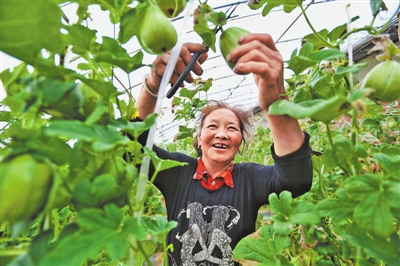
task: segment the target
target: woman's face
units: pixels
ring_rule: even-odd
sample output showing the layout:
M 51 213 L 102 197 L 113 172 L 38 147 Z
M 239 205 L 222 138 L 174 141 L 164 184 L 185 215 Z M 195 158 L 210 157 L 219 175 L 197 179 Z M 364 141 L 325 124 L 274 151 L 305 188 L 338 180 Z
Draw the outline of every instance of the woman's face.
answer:
M 239 150 L 242 140 L 242 134 L 240 130 L 240 125 L 239 120 L 235 113 L 228 109 L 221 109 L 223 108 L 212 111 L 205 119 L 198 138 L 198 144 L 201 145 L 202 155 L 202 159 L 205 164 L 209 163 L 226 165 L 231 162 Z

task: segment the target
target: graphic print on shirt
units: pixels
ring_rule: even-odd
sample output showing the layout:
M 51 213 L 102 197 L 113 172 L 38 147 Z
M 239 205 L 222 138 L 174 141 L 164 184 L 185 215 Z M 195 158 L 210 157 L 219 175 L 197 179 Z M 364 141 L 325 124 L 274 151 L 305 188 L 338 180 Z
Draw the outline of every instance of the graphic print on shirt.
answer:
M 179 218 L 181 214 L 186 212 L 186 218 L 189 219 L 189 229 L 181 235 L 177 234 L 176 237 L 182 243 L 181 256 L 181 265 L 185 266 L 208 265 L 207 262 L 225 266 L 233 266 L 234 264 L 232 254 L 232 249 L 230 245 L 232 239 L 226 234 L 230 229 L 237 224 L 240 218 L 239 212 L 231 206 L 223 206 L 219 205 L 203 207 L 201 203 L 195 202 L 188 204 L 186 210 L 181 210 L 177 218 Z M 212 253 L 217 247 L 222 255 L 222 257 L 216 257 Z M 197 244 L 201 246 L 201 250 L 193 255 L 193 250 Z M 206 221 L 205 218 L 208 212 L 211 212 L 211 221 Z M 231 216 L 232 211 L 234 215 Z

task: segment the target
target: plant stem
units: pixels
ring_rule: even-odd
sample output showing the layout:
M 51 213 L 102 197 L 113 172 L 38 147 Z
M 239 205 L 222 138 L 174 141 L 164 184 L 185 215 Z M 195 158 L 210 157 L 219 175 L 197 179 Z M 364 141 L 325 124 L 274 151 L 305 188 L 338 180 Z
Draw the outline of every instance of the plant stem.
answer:
M 334 149 L 333 144 L 332 136 L 330 128 L 328 123 L 326 123 L 325 126 L 326 126 L 326 130 L 328 137 L 332 150 Z
M 322 181 L 322 175 L 318 172 L 319 183 L 319 187 L 322 194 L 325 199 L 329 198 L 326 193 L 323 186 Z
M 379 32 L 373 27 L 369 26 L 365 26 L 365 27 L 358 28 L 354 28 L 353 30 L 348 32 L 341 37 L 335 44 L 336 45 L 338 45 L 341 41 L 345 40 L 348 36 L 354 33 L 356 33 L 362 31 L 366 31 L 371 34 L 376 34 Z
M 358 132 L 358 128 L 357 111 L 355 110 L 353 110 L 352 119 L 351 137 L 351 139 L 353 146 L 360 143 L 360 141 Z
M 334 46 L 322 37 L 315 29 L 309 20 L 309 19 L 306 14 L 305 10 L 302 5 L 298 6 L 300 7 L 303 15 L 308 25 L 311 29 L 317 38 L 328 47 L 330 48 L 334 48 Z
M 126 192 L 127 202 L 128 202 L 129 214 L 131 216 L 133 216 L 134 211 L 134 207 L 132 202 L 133 190 L 133 186 L 131 186 L 131 188 Z
M 60 223 L 58 215 L 57 209 L 53 209 L 52 212 L 52 214 L 54 222 L 54 237 L 57 241 L 60 231 Z

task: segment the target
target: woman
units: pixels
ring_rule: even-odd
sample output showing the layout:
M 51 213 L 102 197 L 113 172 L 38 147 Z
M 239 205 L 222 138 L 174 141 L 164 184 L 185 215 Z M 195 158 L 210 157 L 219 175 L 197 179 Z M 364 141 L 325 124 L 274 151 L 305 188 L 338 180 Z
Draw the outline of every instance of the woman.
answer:
M 174 245 L 174 250 L 169 253 L 169 265 L 233 265 L 232 250 L 242 238 L 255 231 L 255 224 L 259 208 L 268 202 L 268 196 L 274 192 L 278 194 L 284 190 L 291 191 L 294 198 L 310 190 L 312 179 L 311 152 L 308 134 L 302 132 L 297 120 L 286 116 L 276 116 L 268 115 L 268 109 L 271 104 L 285 95 L 283 80 L 283 60 L 269 34 L 249 34 L 238 39 L 240 45 L 232 51 L 227 60 L 236 64 L 234 71 L 238 73 L 253 73 L 255 82 L 259 89 L 259 105 L 267 113 L 268 121 L 274 145 L 270 148 L 276 165 L 268 166 L 251 163 L 234 164 L 233 159 L 240 150 L 242 142 L 246 140 L 249 130 L 250 122 L 244 111 L 220 102 L 212 102 L 203 109 L 200 118 L 200 126 L 195 145 L 201 156 L 196 159 L 180 153 L 170 153 L 155 146 L 154 150 L 160 158 L 187 162 L 186 166 L 165 170 L 158 175 L 154 183 L 160 190 L 165 198 L 168 219 L 177 221 L 179 226 L 170 232 L 167 241 Z M 139 118 L 143 120 L 148 115 L 153 112 L 161 79 L 170 55 L 168 53 L 154 59 L 154 67 L 145 81 L 145 89 L 141 90 L 136 103 L 139 113 Z M 207 48 L 200 44 L 189 43 L 184 45 L 171 80 L 174 83 L 190 61 L 194 52 L 201 51 L 202 55 L 191 71 L 198 75 L 202 74 L 201 64 L 207 59 Z M 189 74 L 185 81 L 193 83 L 193 77 Z M 146 136 L 142 134 L 141 141 L 145 142 Z

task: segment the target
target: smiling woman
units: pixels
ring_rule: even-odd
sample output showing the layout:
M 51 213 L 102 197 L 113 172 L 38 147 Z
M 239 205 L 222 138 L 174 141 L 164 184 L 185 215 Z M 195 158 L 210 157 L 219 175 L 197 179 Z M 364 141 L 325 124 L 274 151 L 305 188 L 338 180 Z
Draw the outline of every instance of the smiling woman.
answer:
M 253 163 L 234 163 L 234 159 L 241 147 L 250 137 L 251 125 L 248 112 L 220 101 L 210 101 L 201 111 L 198 120 L 199 129 L 193 145 L 199 154 L 197 159 L 181 153 L 172 153 L 153 145 L 153 150 L 159 158 L 177 161 L 185 163 L 183 167 L 175 167 L 158 173 L 153 183 L 164 196 L 169 220 L 177 221 L 178 226 L 169 233 L 167 239 L 168 244 L 173 244 L 174 249 L 169 251 L 169 265 L 236 265 L 232 255 L 236 244 L 243 238 L 255 231 L 255 226 L 259 208 L 268 203 L 269 195 L 287 190 L 296 197 L 310 190 L 312 177 L 311 150 L 309 143 L 309 135 L 301 130 L 297 120 L 284 115 L 273 116 L 267 115 L 274 143 L 271 150 L 276 165 L 270 166 Z M 249 34 L 239 39 L 239 45 L 230 54 L 229 58 L 236 66 L 236 71 L 243 73 L 253 73 L 254 79 L 259 91 L 259 104 L 268 115 L 268 108 L 274 102 L 280 99 L 285 92 L 282 79 L 283 65 L 282 59 L 270 36 L 266 34 Z M 207 51 L 202 44 L 185 43 L 170 81 L 174 84 L 197 50 L 202 53 L 198 61 L 192 68 L 193 73 L 201 75 L 203 71 L 201 65 L 208 57 Z M 153 93 L 157 93 L 170 54 L 166 54 L 157 57 L 153 63 L 154 67 L 144 82 Z M 136 103 L 139 113 L 139 119 L 143 120 L 154 111 L 156 98 L 145 89 L 141 89 Z M 147 134 L 143 134 L 138 138 L 142 144 L 146 143 Z M 190 73 L 186 78 L 186 82 L 194 82 Z M 155 169 L 151 165 L 149 177 L 153 175 Z

